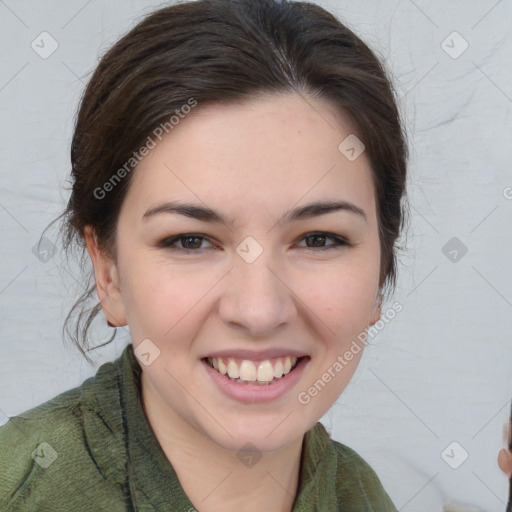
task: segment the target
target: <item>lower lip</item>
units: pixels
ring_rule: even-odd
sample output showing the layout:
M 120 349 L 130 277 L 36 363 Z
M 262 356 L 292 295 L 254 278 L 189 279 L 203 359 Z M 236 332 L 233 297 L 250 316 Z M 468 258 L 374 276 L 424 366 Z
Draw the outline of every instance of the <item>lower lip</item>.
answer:
M 210 377 L 224 394 L 237 401 L 245 403 L 258 403 L 272 401 L 282 396 L 293 388 L 297 383 L 301 377 L 304 370 L 309 361 L 309 357 L 303 357 L 292 371 L 286 375 L 268 385 L 258 385 L 240 384 L 231 380 L 225 375 L 223 375 L 210 366 L 206 361 L 201 361 Z

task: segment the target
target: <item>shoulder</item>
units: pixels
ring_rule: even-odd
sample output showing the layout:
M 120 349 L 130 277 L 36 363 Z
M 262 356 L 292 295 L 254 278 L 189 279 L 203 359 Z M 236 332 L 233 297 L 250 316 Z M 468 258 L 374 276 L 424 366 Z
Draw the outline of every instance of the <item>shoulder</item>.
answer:
M 336 459 L 336 491 L 339 505 L 350 504 L 350 511 L 373 512 L 396 512 L 397 510 L 381 483 L 376 473 L 364 458 L 359 455 L 355 450 L 344 444 L 332 439 L 323 426 L 318 422 L 319 434 L 323 436 L 327 445 L 326 452 Z
M 43 495 L 46 488 L 55 483 L 55 468 L 60 468 L 70 452 L 78 448 L 82 427 L 79 389 L 74 388 L 36 407 L 9 419 L 7 423 L 0 428 L 0 453 L 2 461 L 0 468 L 0 510 L 9 510 L 20 502 L 20 508 L 12 508 L 12 510 L 22 510 L 23 505 L 29 507 L 28 496 L 36 486 Z M 48 482 L 48 475 L 52 476 Z
M 345 473 L 348 469 L 354 477 L 361 480 L 372 481 L 372 482 L 378 480 L 376 473 L 363 457 L 360 456 L 355 450 L 344 444 L 331 439 L 330 441 L 338 459 L 338 466 L 340 471 Z
M 105 467 L 106 455 L 117 450 L 117 462 L 122 456 L 122 441 L 116 433 L 116 408 L 102 407 L 102 401 L 116 401 L 115 369 L 111 362 L 99 368 L 94 377 L 90 377 L 79 386 L 62 393 L 42 404 L 11 418 L 0 429 L 0 510 L 46 510 L 45 505 L 52 510 L 60 509 L 58 505 L 70 507 L 73 498 L 79 500 L 77 490 L 86 482 L 91 484 L 105 482 L 107 475 L 114 480 L 120 476 L 120 467 Z

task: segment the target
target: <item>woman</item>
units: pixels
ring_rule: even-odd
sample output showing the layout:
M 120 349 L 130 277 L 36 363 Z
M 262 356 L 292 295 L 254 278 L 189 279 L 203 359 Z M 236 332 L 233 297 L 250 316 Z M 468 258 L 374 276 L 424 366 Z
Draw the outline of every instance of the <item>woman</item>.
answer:
M 129 326 L 132 341 L 116 361 L 103 365 L 92 379 L 11 420 L 0 429 L 0 510 L 17 510 L 302 511 L 397 511 L 373 470 L 354 450 L 331 439 L 319 421 L 348 384 L 362 356 L 367 328 L 379 320 L 383 298 L 393 289 L 396 275 L 396 241 L 403 227 L 406 178 L 406 143 L 392 88 L 378 59 L 359 38 L 323 9 L 313 4 L 268 0 L 201 0 L 163 8 L 144 19 L 105 54 L 88 84 L 79 108 L 71 150 L 73 189 L 63 218 L 67 248 L 77 244 L 87 250 L 94 268 L 95 284 L 75 305 L 75 312 L 96 292 L 100 302 L 91 310 L 81 309 L 76 341 L 87 358 L 89 324 L 101 310 L 111 327 Z

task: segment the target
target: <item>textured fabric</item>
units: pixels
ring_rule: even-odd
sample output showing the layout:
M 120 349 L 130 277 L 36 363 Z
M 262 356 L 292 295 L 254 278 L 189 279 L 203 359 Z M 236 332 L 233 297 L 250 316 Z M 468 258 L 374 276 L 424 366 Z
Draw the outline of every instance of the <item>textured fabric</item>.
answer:
M 94 512 L 154 511 L 191 512 L 195 510 L 181 486 L 174 470 L 160 446 L 145 416 L 140 397 L 140 367 L 130 343 L 117 360 L 101 365 L 94 377 L 87 379 L 83 384 L 13 418 L 0 428 L 0 512 Z M 299 485 L 293 512 L 329 511 L 360 512 L 397 512 L 375 473 L 357 453 L 348 447 L 331 439 L 321 423 L 317 423 L 304 437 Z

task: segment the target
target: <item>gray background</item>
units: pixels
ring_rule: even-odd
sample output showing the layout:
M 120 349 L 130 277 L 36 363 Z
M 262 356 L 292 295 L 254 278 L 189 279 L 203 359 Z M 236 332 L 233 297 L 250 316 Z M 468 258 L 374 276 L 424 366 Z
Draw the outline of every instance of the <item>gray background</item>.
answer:
M 488 511 L 504 511 L 508 484 L 496 465 L 496 454 L 503 444 L 501 429 L 508 417 L 512 387 L 512 314 L 512 168 L 512 2 L 508 0 L 437 1 L 415 0 L 328 1 L 317 2 L 338 15 L 385 59 L 395 80 L 410 139 L 411 149 L 409 194 L 412 218 L 401 259 L 398 289 L 394 298 L 404 308 L 371 342 L 350 385 L 323 420 L 334 438 L 354 448 L 374 467 L 397 507 L 405 512 L 441 510 L 449 500 L 471 504 Z M 69 150 L 75 110 L 83 87 L 102 53 L 145 14 L 164 3 L 151 1 L 91 0 L 46 1 L 0 0 L 0 156 L 1 187 L 0 208 L 1 243 L 0 299 L 0 422 L 79 384 L 106 361 L 116 358 L 130 338 L 126 330 L 120 330 L 117 342 L 95 354 L 95 366 L 88 366 L 76 349 L 63 345 L 61 331 L 63 317 L 81 289 L 79 271 L 64 267 L 55 231 L 46 234 L 56 244 L 55 254 L 32 251 L 45 226 L 62 210 L 68 196 Z M 33 41 L 40 42 L 46 30 L 58 44 L 57 50 L 45 60 L 30 46 Z M 109 332 L 99 324 L 98 340 Z M 459 445 L 444 451 L 454 441 Z

